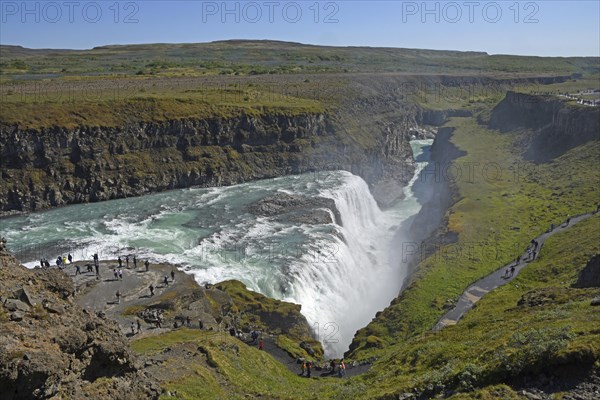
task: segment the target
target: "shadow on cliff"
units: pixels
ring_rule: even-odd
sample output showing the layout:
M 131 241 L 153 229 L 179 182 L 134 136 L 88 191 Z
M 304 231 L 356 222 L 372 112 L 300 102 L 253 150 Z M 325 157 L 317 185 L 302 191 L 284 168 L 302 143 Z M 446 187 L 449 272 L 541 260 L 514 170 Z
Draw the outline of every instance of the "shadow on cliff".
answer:
M 548 162 L 573 148 L 590 141 L 600 139 L 600 108 L 569 104 L 557 98 L 546 96 L 539 96 L 512 92 L 508 92 L 506 96 L 492 111 L 488 123 L 489 127 L 506 133 L 511 132 L 521 132 L 521 137 L 516 144 L 523 149 L 523 155 L 525 159 L 538 163 Z

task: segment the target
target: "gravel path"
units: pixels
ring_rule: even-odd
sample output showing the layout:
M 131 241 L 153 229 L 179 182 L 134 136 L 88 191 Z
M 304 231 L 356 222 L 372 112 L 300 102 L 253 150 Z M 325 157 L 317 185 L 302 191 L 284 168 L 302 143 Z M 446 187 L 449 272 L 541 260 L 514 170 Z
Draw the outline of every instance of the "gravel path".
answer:
M 433 331 L 439 331 L 447 326 L 456 324 L 474 305 L 478 301 L 489 292 L 512 281 L 532 260 L 528 259 L 528 254 L 526 250 L 522 255 L 519 263 L 512 262 L 501 267 L 492 273 L 470 285 L 462 294 L 454 308 L 447 312 L 434 326 Z M 565 230 L 595 214 L 591 213 L 587 213 L 578 216 L 572 217 L 569 224 L 563 223 L 556 227 L 552 231 L 548 231 L 534 239 L 539 243 L 537 250 L 537 254 L 539 255 L 544 244 L 548 237 Z M 514 274 L 506 276 L 506 270 L 514 266 Z

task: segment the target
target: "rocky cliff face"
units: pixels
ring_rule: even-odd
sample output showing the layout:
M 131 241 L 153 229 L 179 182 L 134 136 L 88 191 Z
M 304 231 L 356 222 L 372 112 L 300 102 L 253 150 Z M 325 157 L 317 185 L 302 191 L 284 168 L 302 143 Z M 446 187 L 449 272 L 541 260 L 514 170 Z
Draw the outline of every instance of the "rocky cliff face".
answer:
M 583 143 L 600 138 L 600 108 L 568 104 L 558 98 L 525 94 L 513 92 L 508 92 L 504 100 L 499 103 L 493 110 L 489 122 L 489 127 L 506 132 L 517 130 L 529 130 L 522 144 L 526 158 L 536 162 L 546 162 Z
M 13 257 L 7 253 L 2 242 L 0 248 L 0 389 L 3 399 L 75 399 L 84 398 L 107 399 L 158 399 L 158 389 L 145 373 L 114 322 L 92 315 L 75 305 L 73 301 L 74 286 L 71 280 L 60 270 L 29 270 L 19 265 Z
M 114 128 L 82 127 L 72 130 L 55 128 L 38 131 L 21 131 L 14 127 L 2 127 L 0 134 L 0 168 L 2 177 L 0 187 L 0 213 L 31 211 L 76 203 L 92 202 L 141 195 L 146 193 L 195 186 L 203 187 L 229 185 L 251 180 L 325 169 L 345 169 L 361 175 L 372 185 L 388 175 L 405 181 L 409 176 L 403 169 L 401 174 L 393 174 L 393 168 L 405 167 L 397 160 L 410 160 L 409 146 L 394 145 L 405 139 L 406 131 L 386 129 L 359 133 L 365 138 L 366 144 L 343 136 L 346 130 L 329 114 L 309 114 L 296 116 L 276 115 L 173 121 Z

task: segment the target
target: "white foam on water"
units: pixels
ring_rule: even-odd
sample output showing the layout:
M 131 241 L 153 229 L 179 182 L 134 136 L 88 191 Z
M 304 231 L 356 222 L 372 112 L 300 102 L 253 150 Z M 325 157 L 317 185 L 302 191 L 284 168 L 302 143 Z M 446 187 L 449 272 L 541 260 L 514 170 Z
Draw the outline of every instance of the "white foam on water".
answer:
M 36 267 L 40 256 L 45 256 L 52 264 L 59 254 L 53 244 L 66 239 L 75 244 L 75 260 L 91 257 L 96 252 L 103 259 L 114 259 L 119 255 L 136 254 L 137 258 L 180 265 L 193 274 L 199 283 L 238 279 L 251 289 L 272 297 L 301 304 L 303 313 L 323 343 L 327 356 L 339 357 L 348 347 L 356 331 L 365 325 L 397 295 L 406 273 L 398 262 L 390 257 L 393 234 L 402 222 L 421 210 L 412 188 L 426 163 L 418 163 L 415 175 L 404 191 L 405 198 L 391 209 L 384 211 L 379 209 L 366 184 L 361 178 L 344 171 L 330 171 L 317 177 L 313 174 L 290 176 L 226 187 L 181 190 L 95 204 L 72 206 L 24 216 L 0 220 L 0 234 L 9 239 L 9 246 L 16 242 L 42 246 L 36 260 L 23 260 L 28 267 Z M 254 216 L 245 209 L 249 203 L 278 192 L 289 194 L 326 197 L 334 200 L 342 220 L 340 224 L 312 225 L 282 222 L 271 218 Z M 412 141 L 415 156 L 432 141 Z

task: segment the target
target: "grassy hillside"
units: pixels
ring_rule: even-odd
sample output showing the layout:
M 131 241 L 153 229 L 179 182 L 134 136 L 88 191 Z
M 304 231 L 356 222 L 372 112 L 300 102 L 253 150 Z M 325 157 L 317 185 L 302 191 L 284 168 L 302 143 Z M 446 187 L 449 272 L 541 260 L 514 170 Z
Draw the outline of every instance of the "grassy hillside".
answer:
M 336 72 L 407 72 L 432 73 L 477 73 L 562 74 L 566 75 L 583 70 L 587 72 L 598 71 L 598 60 L 593 58 L 562 58 L 498 55 L 490 56 L 482 52 L 437 51 L 433 50 L 390 48 L 316 46 L 289 42 L 232 40 L 207 43 L 125 45 L 103 46 L 88 50 L 75 51 L 53 50 L 33 50 L 12 46 L 0 46 L 0 67 L 4 76 L 21 76 L 29 78 L 46 75 L 95 75 L 104 74 L 177 75 L 230 74 L 245 75 Z
M 600 170 L 593 164 L 600 149 L 600 142 L 596 141 L 573 150 L 551 163 L 538 165 L 526 162 L 521 157 L 516 134 L 502 134 L 487 130 L 478 125 L 474 119 L 456 118 L 447 125 L 455 128 L 452 141 L 458 148 L 467 152 L 466 156 L 459 158 L 450 170 L 455 178 L 462 169 L 462 176 L 453 182 L 462 199 L 449 210 L 448 229 L 458 234 L 458 243 L 446 247 L 442 247 L 432 256 L 422 261 L 410 287 L 382 316 L 360 332 L 358 336 L 366 351 L 357 350 L 354 355 L 370 356 L 373 350 L 367 348 L 380 342 L 393 343 L 413 337 L 431 328 L 443 312 L 445 303 L 455 300 L 469 284 L 512 260 L 525 249 L 530 240 L 544 231 L 553 223 L 560 223 L 569 216 L 593 210 L 600 196 L 600 192 L 596 184 L 600 179 Z M 455 179 L 451 176 L 442 178 Z
M 430 333 L 426 331 L 386 350 L 382 358 L 367 375 L 358 380 L 370 383 L 367 398 L 375 398 L 387 393 L 402 393 L 416 387 L 421 391 L 441 392 L 443 387 L 468 392 L 478 388 L 472 395 L 459 398 L 480 398 L 481 393 L 499 390 L 513 391 L 505 387 L 495 387 L 504 383 L 521 383 L 528 378 L 533 379 L 541 373 L 562 377 L 565 382 L 583 369 L 600 365 L 600 313 L 589 304 L 593 298 L 600 296 L 600 288 L 576 289 L 571 287 L 586 262 L 599 251 L 600 216 L 596 216 L 552 237 L 545 244 L 540 260 L 532 263 L 512 282 L 488 294 L 457 325 L 449 327 L 438 333 Z

